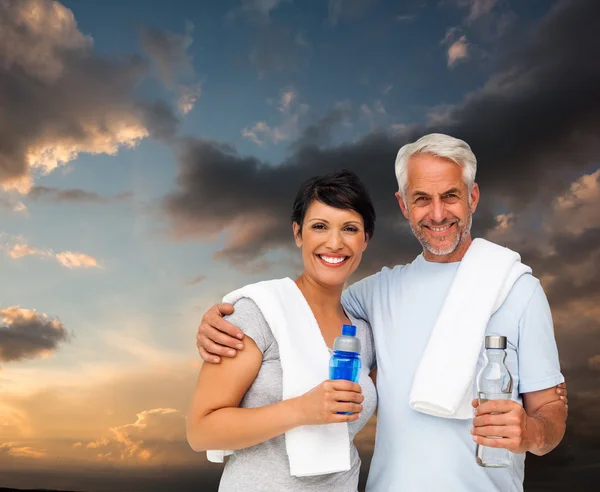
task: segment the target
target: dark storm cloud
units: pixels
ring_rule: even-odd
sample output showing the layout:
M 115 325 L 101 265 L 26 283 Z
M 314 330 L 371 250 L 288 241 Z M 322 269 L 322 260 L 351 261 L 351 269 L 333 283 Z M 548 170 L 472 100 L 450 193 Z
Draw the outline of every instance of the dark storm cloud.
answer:
M 51 319 L 43 314 L 13 306 L 0 311 L 0 317 L 2 321 L 0 325 L 0 362 L 8 362 L 37 357 L 47 352 L 56 350 L 61 343 L 68 340 L 68 333 L 60 321 Z
M 136 98 L 134 91 L 148 71 L 148 62 L 136 56 L 106 57 L 93 52 L 93 40 L 80 32 L 72 12 L 59 3 L 42 0 L 24 0 L 17 2 L 2 0 L 0 5 L 0 126 L 3 130 L 0 136 L 0 185 L 28 190 L 31 168 L 37 168 L 42 172 L 49 172 L 58 166 L 75 158 L 81 152 L 114 154 L 121 147 L 134 145 L 141 139 L 156 132 L 163 137 L 172 134 L 177 121 L 172 112 L 164 103 L 147 103 Z
M 301 181 L 310 176 L 345 167 L 355 171 L 367 182 L 379 214 L 375 236 L 361 268 L 363 274 L 384 265 L 407 261 L 420 249 L 403 222 L 394 195 L 397 189 L 393 166 L 398 147 L 424 134 L 437 131 L 465 139 L 472 147 L 479 160 L 478 180 L 482 191 L 482 201 L 475 218 L 474 233 L 480 236 L 496 224 L 491 209 L 499 204 L 513 208 L 539 200 L 548 201 L 566 186 L 565 170 L 572 174 L 589 166 L 600 147 L 596 134 L 600 123 L 600 42 L 594 34 L 595 19 L 600 19 L 600 3 L 590 0 L 559 3 L 541 20 L 519 51 L 506 53 L 497 72 L 482 89 L 466 96 L 463 101 L 444 110 L 428 123 L 391 136 L 383 132 L 375 132 L 353 142 L 334 147 L 320 147 L 328 140 L 310 137 L 310 127 L 297 143 L 291 145 L 289 157 L 278 166 L 270 166 L 253 158 L 239 156 L 231 147 L 203 140 L 189 140 L 181 146 L 179 188 L 165 199 L 166 208 L 173 220 L 173 233 L 179 237 L 200 236 L 230 229 L 234 238 L 218 256 L 238 263 L 254 259 L 272 248 L 291 244 L 288 218 L 292 200 Z M 313 132 L 318 136 L 327 134 L 332 125 L 322 125 L 323 129 Z
M 107 204 L 128 199 L 132 197 L 132 192 L 125 192 L 109 196 L 102 196 L 97 193 L 79 189 L 63 189 L 41 186 L 34 186 L 27 196 L 31 199 L 35 199 L 44 200 L 56 203 L 84 203 Z

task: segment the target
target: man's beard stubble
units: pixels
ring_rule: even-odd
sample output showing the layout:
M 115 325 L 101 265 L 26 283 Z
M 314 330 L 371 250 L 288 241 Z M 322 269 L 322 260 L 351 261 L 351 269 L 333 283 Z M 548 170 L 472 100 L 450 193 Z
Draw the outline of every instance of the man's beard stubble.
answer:
M 468 215 L 466 227 L 463 221 L 455 217 L 456 223 L 457 233 L 451 245 L 444 249 L 434 246 L 422 231 L 423 221 L 420 221 L 415 228 L 409 218 L 409 222 L 413 233 L 425 250 L 434 255 L 439 256 L 444 256 L 453 253 L 464 240 L 469 236 L 472 225 L 472 213 L 469 206 Z M 440 224 L 427 224 L 439 227 L 447 224 L 449 221 L 455 219 L 444 219 Z

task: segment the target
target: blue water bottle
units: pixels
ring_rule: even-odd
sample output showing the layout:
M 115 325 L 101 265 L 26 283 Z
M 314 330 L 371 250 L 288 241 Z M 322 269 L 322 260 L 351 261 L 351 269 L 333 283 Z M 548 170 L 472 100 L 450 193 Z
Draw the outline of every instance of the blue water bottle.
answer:
M 342 330 L 342 334 L 335 339 L 333 347 L 334 351 L 330 361 L 330 380 L 344 379 L 358 383 L 362 364 L 360 357 L 361 348 L 360 339 L 356 337 L 356 326 L 352 325 L 343 325 Z

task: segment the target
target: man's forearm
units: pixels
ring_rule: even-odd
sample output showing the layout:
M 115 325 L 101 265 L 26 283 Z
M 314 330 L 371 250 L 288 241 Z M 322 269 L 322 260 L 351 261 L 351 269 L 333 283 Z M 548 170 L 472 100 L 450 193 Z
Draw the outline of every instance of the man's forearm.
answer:
M 541 456 L 550 452 L 559 444 L 563 437 L 566 429 L 566 418 L 567 414 L 565 405 L 562 401 L 558 400 L 547 404 L 538 409 L 534 414 L 530 416 L 529 423 L 531 425 L 532 435 L 531 442 L 528 451 L 536 455 Z

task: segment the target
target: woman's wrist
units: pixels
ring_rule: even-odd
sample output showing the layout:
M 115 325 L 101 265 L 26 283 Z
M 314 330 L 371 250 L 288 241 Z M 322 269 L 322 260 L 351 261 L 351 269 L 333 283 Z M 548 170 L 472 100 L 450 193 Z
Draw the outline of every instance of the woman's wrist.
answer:
M 290 419 L 290 424 L 293 428 L 305 425 L 303 412 L 301 406 L 301 397 L 294 397 L 281 402 L 285 408 L 284 410 Z

